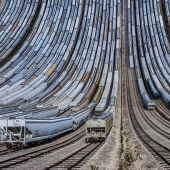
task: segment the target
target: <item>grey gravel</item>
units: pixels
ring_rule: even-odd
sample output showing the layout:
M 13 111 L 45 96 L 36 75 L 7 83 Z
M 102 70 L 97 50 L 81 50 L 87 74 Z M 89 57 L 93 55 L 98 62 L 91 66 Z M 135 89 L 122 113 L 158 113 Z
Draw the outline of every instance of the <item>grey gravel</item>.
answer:
M 42 157 L 31 160 L 25 164 L 23 164 L 19 166 L 14 168 L 16 170 L 16 169 L 23 170 L 21 169 L 28 170 L 37 170 L 42 169 L 51 165 L 52 165 L 63 158 L 64 158 L 71 153 L 79 149 L 80 148 L 84 147 L 86 145 L 85 140 L 83 137 L 82 139 L 74 144 L 70 145 L 69 146 L 49 154 Z

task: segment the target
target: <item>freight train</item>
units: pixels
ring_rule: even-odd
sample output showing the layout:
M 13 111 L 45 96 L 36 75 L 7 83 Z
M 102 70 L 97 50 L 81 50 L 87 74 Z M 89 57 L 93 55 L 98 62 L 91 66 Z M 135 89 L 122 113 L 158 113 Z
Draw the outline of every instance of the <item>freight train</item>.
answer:
M 84 123 L 91 115 L 93 113 L 94 107 L 89 107 L 87 106 L 86 108 L 82 110 L 63 117 L 53 117 L 42 119 L 31 118 L 25 117 L 5 118 L 0 120 L 0 129 L 1 143 L 6 145 L 8 149 L 12 147 L 12 146 L 16 146 L 21 147 L 28 146 L 32 143 L 38 143 L 41 141 L 53 138 L 59 135 L 76 129 Z

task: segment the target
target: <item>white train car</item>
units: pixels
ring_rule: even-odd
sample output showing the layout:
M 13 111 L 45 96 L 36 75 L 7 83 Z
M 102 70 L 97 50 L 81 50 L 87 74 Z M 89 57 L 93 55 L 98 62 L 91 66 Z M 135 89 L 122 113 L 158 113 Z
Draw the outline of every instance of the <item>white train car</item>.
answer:
M 105 113 L 105 114 L 91 118 L 86 121 L 86 137 L 85 141 L 88 142 L 101 141 L 105 141 L 106 138 L 109 132 L 112 127 L 113 123 L 113 114 L 111 113 Z
M 0 120 L 1 128 L 1 142 L 3 143 L 5 142 L 7 148 L 9 148 L 13 145 L 23 146 L 27 146 L 29 142 L 30 143 L 43 140 L 52 138 L 68 131 L 73 130 L 73 121 L 72 117 L 68 116 L 67 117 L 46 119 L 30 119 L 20 118 L 12 119 Z
M 58 118 L 54 117 L 44 119 L 40 119 L 39 111 L 38 113 L 34 118 L 29 115 L 26 116 L 28 117 L 15 117 L 0 119 L 0 137 L 1 143 L 5 144 L 7 148 L 10 148 L 17 145 L 19 147 L 27 146 L 32 143 L 38 143 L 43 140 L 50 139 L 66 132 L 74 130 L 83 124 L 92 113 L 94 111 L 95 105 L 94 103 L 90 103 L 84 110 L 73 113 L 68 116 Z M 49 110 L 51 114 L 55 113 L 56 109 L 57 108 L 53 108 L 55 109 Z M 44 113 L 41 114 L 44 116 Z

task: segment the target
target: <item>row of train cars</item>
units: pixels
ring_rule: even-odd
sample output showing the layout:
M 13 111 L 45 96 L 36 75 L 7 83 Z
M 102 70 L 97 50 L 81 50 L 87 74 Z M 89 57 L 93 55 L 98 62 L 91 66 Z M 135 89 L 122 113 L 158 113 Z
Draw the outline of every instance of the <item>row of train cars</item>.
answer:
M 86 136 L 85 141 L 88 142 L 100 141 L 101 142 L 105 140 L 111 128 L 113 123 L 113 119 L 115 116 L 115 106 L 109 105 L 108 109 L 102 114 L 97 116 L 94 114 L 96 103 L 90 103 L 87 107 L 80 111 L 73 112 L 69 115 L 60 117 L 54 117 L 59 110 L 58 108 L 44 109 L 40 111 L 36 111 L 36 112 L 23 115 L 24 114 L 20 112 L 12 117 L 0 118 L 0 130 L 1 144 L 5 144 L 6 148 L 10 149 L 11 147 L 15 147 L 22 148 L 36 143 L 40 143 L 41 141 L 48 140 L 55 137 L 70 131 L 74 131 L 81 126 L 86 122 Z
M 129 53 L 129 65 L 131 69 L 135 68 L 137 82 L 140 94 L 145 106 L 149 109 L 155 109 L 155 103 L 151 97 L 151 96 L 155 99 L 161 98 L 169 109 L 170 103 L 170 57 L 169 52 L 170 46 L 168 40 L 168 36 L 167 36 L 163 18 L 161 12 L 161 0 L 151 0 L 153 1 L 145 0 L 133 0 L 135 1 L 128 0 L 128 41 L 129 49 L 128 47 Z M 167 3 L 165 0 L 163 3 Z
M 64 133 L 75 130 L 86 122 L 86 142 L 97 140 L 104 141 L 111 128 L 115 114 L 116 101 L 118 90 L 120 43 L 120 16 L 121 6 L 119 0 L 110 0 L 110 4 L 104 5 L 103 10 L 102 25 L 99 23 L 95 25 L 90 22 L 92 29 L 88 32 L 94 33 L 94 48 L 83 49 L 87 52 L 88 49 L 92 55 L 90 59 L 87 55 L 83 60 L 87 68 L 83 67 L 83 62 L 77 63 L 78 68 L 70 82 L 66 82 L 56 94 L 49 99 L 48 94 L 44 93 L 44 104 L 37 105 L 37 110 L 32 109 L 25 113 L 23 110 L 0 115 L 0 135 L 1 143 L 5 143 L 8 149 L 9 148 L 14 145 L 21 146 L 28 146 L 29 144 L 52 138 Z M 167 105 L 170 105 L 169 87 L 166 82 L 168 82 L 170 70 L 166 69 L 161 69 L 170 64 L 168 62 L 169 56 L 166 52 L 167 48 L 165 42 L 160 47 L 159 38 L 165 32 L 162 19 L 157 10 L 156 5 L 156 0 L 152 1 L 141 1 L 135 0 L 135 6 L 128 0 L 128 30 L 129 58 L 130 68 L 135 68 L 138 87 L 144 104 L 147 109 L 155 109 L 155 104 L 148 93 L 146 86 L 149 88 L 151 94 L 157 99 L 160 95 Z M 7 93 L 9 95 L 2 98 L 0 104 L 7 104 L 16 100 L 21 99 L 21 96 L 16 96 L 17 91 L 13 94 Z M 55 117 L 57 116 L 67 111 L 68 110 L 72 111 L 66 116 Z M 81 82 L 82 76 L 87 73 L 92 73 L 86 76 L 88 80 Z M 31 101 L 29 96 L 26 101 L 25 96 L 21 103 L 27 101 L 29 108 Z M 164 53 L 166 53 L 165 58 L 161 55 L 161 47 L 165 50 Z M 94 77 L 93 73 L 100 73 L 100 79 Z M 158 48 L 160 51 L 158 55 L 154 59 L 154 54 L 156 54 Z M 100 8 L 103 4 L 106 4 L 106 1 L 100 1 Z M 57 81 L 53 83 L 57 87 L 61 84 Z M 151 14 L 152 14 L 153 23 L 149 22 Z M 41 79 L 40 84 L 44 80 L 46 83 L 46 77 Z M 93 87 L 97 90 L 96 94 L 92 91 Z M 110 27 L 106 24 L 107 18 L 109 21 Z M 152 5 L 152 11 L 149 10 L 149 5 Z M 5 94 L 6 92 L 1 89 L 1 94 Z M 106 5 L 110 12 L 110 16 L 106 9 Z M 86 37 L 90 42 L 90 34 Z M 35 84 L 39 87 L 33 80 L 31 86 Z M 150 32 L 155 33 L 155 36 L 148 33 Z M 76 96 L 79 96 L 78 100 L 79 102 L 76 101 Z M 94 11 L 92 10 L 93 17 L 91 18 L 94 19 Z M 97 59 L 99 53 L 101 60 Z M 101 30 L 101 35 L 96 30 Z M 59 60 L 55 59 L 53 63 L 53 64 Z M 72 69 L 72 63 L 68 70 Z M 36 91 L 39 97 L 41 93 Z M 95 97 L 100 95 L 101 97 L 98 99 Z M 48 90 L 52 93 L 53 88 Z M 166 34 L 164 34 L 164 38 L 167 39 Z M 77 41 L 82 45 L 80 39 Z M 82 3 L 81 4 L 80 9 L 83 8 Z M 27 79 L 22 79 L 21 75 L 21 80 L 25 81 Z M 7 84 L 4 89 L 8 86 L 11 84 Z M 142 19 L 138 19 L 140 15 Z M 99 66 L 103 66 L 102 70 Z M 70 86 L 73 82 L 74 86 Z M 21 87 L 21 91 L 25 88 Z M 83 88 L 88 90 L 83 91 Z M 95 10 L 101 12 L 102 10 Z M 17 84 L 14 83 L 12 87 Z M 91 88 L 87 85 L 90 84 Z M 63 72 L 63 74 L 69 72 Z M 144 76 L 145 83 L 143 80 Z M 85 13 L 87 16 L 87 11 Z M 50 68 L 51 64 L 47 70 Z
M 2 29 L 5 34 L 5 38 L 0 36 L 3 39 L 1 43 L 3 58 L 0 60 L 5 61 L 4 47 L 8 39 L 12 42 L 8 44 L 9 47 L 14 40 L 13 46 L 8 50 L 12 50 L 15 46 L 15 39 L 10 38 L 17 32 L 10 28 L 13 24 L 16 31 L 21 29 L 20 25 L 26 24 L 28 29 L 31 19 L 36 22 L 33 26 L 31 36 L 28 37 L 24 44 L 13 58 L 0 68 L 0 107 L 0 113 L 0 135 L 1 143 L 6 145 L 7 149 L 13 146 L 23 147 L 35 143 L 46 140 L 77 129 L 86 122 L 86 142 L 97 140 L 103 141 L 112 127 L 112 123 L 115 116 L 115 110 L 118 91 L 119 64 L 120 50 L 120 40 L 121 34 L 120 30 L 121 12 L 121 7 L 120 0 L 110 0 L 106 1 L 96 0 L 86 1 L 80 0 L 50 1 L 37 1 L 39 0 L 26 1 L 18 0 L 17 7 L 21 4 L 27 8 L 19 8 L 19 10 L 34 11 L 29 13 L 30 19 L 24 14 L 25 22 L 16 24 L 11 19 L 10 23 L 7 22 L 10 17 L 5 18 L 6 14 L 3 18 L 2 22 L 10 25 L 9 32 Z M 13 106 L 14 111 L 4 112 L 3 107 Z M 15 13 L 9 11 L 9 15 L 14 17 Z M 17 36 L 21 39 L 22 35 L 18 32 Z M 8 4 L 12 4 L 12 1 L 4 1 Z M 37 20 L 34 16 L 36 10 Z M 10 8 L 16 12 L 15 8 Z M 65 116 L 60 115 L 68 113 Z

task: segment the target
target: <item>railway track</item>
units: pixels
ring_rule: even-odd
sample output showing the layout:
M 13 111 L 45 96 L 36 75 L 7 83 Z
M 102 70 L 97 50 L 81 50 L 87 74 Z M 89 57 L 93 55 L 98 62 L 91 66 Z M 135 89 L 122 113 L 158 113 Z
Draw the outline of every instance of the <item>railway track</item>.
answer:
M 155 101 L 156 105 L 156 110 L 161 116 L 162 114 L 162 118 L 163 117 L 168 121 L 170 121 L 170 113 L 168 108 L 166 107 L 168 106 L 164 106 L 166 105 L 162 102 L 164 101 L 161 101 L 159 98 L 159 100 Z
M 161 145 L 150 137 L 143 129 L 137 119 L 134 112 L 132 104 L 130 97 L 128 97 L 128 104 L 130 116 L 132 123 L 132 124 L 137 135 L 144 145 L 150 152 L 155 158 L 164 168 L 169 169 L 170 169 L 170 159 L 169 161 L 170 154 L 170 150 Z M 126 96 L 130 95 L 130 91 L 128 91 L 128 95 Z
M 45 145 L 41 148 L 35 148 L 32 152 L 31 150 L 25 153 L 21 153 L 19 156 L 15 156 L 15 157 L 0 161 L 0 169 L 6 168 L 13 167 L 17 165 L 21 164 L 33 159 L 40 157 L 60 149 L 73 143 L 77 141 L 82 138 L 85 134 L 85 130 L 84 130 L 79 133 L 71 137 L 64 141 L 57 143 L 57 141 L 54 143 L 48 146 Z
M 102 143 L 92 143 L 87 145 L 86 145 L 74 152 L 70 154 L 70 155 L 63 159 L 59 161 L 55 164 L 44 169 L 44 170 L 55 169 L 69 169 L 67 170 L 71 169 L 74 170 L 75 168 L 75 170 L 81 167 L 84 163 L 86 161 L 93 155 L 96 151 L 97 150 L 102 146 Z
M 19 151 L 19 149 L 12 149 L 10 150 L 6 149 L 2 148 L 4 149 L 0 149 L 0 156 L 2 156 L 7 155 L 13 153 L 17 151 Z
M 164 122 L 166 121 L 162 119 L 157 112 L 158 111 L 152 110 L 154 111 L 147 111 L 141 107 L 143 106 L 141 105 L 142 101 L 138 92 L 138 87 L 134 85 L 136 87 L 133 88 L 137 90 L 136 91 L 135 95 L 138 100 L 136 100 L 137 106 L 141 116 L 142 116 L 142 118 L 149 126 L 149 127 L 165 138 L 167 138 L 169 141 L 170 137 L 169 129 L 170 125 L 169 122 Z M 133 77 L 135 77 L 135 73 L 133 71 L 132 76 Z M 135 82 L 133 83 L 135 84 L 136 79 L 135 81 L 135 79 L 131 81 Z
M 125 54 L 123 55 L 122 56 L 122 67 L 125 67 L 123 68 L 122 69 L 123 85 L 126 85 L 126 90 L 123 90 L 124 96 L 128 97 L 127 98 L 127 103 L 131 120 L 133 127 L 137 135 L 144 145 L 150 152 L 161 165 L 166 169 L 170 169 L 170 150 L 167 148 L 166 148 L 156 141 L 151 138 L 144 130 L 141 126 L 136 117 L 133 106 L 133 102 L 137 100 L 138 101 L 137 110 L 138 108 L 139 112 L 142 112 L 143 109 L 141 107 L 141 100 L 139 94 L 135 96 L 134 94 L 134 90 L 135 88 L 135 93 L 138 93 L 138 91 L 136 83 L 134 70 L 132 70 L 128 69 L 128 49 L 128 43 L 124 42 L 124 49 Z M 127 16 L 126 14 L 124 19 L 125 29 L 125 39 L 126 41 L 128 40 L 127 33 Z M 127 3 L 125 2 L 124 10 L 127 11 Z M 126 102 L 124 100 L 122 104 L 126 104 Z M 131 85 L 134 84 L 134 87 Z

